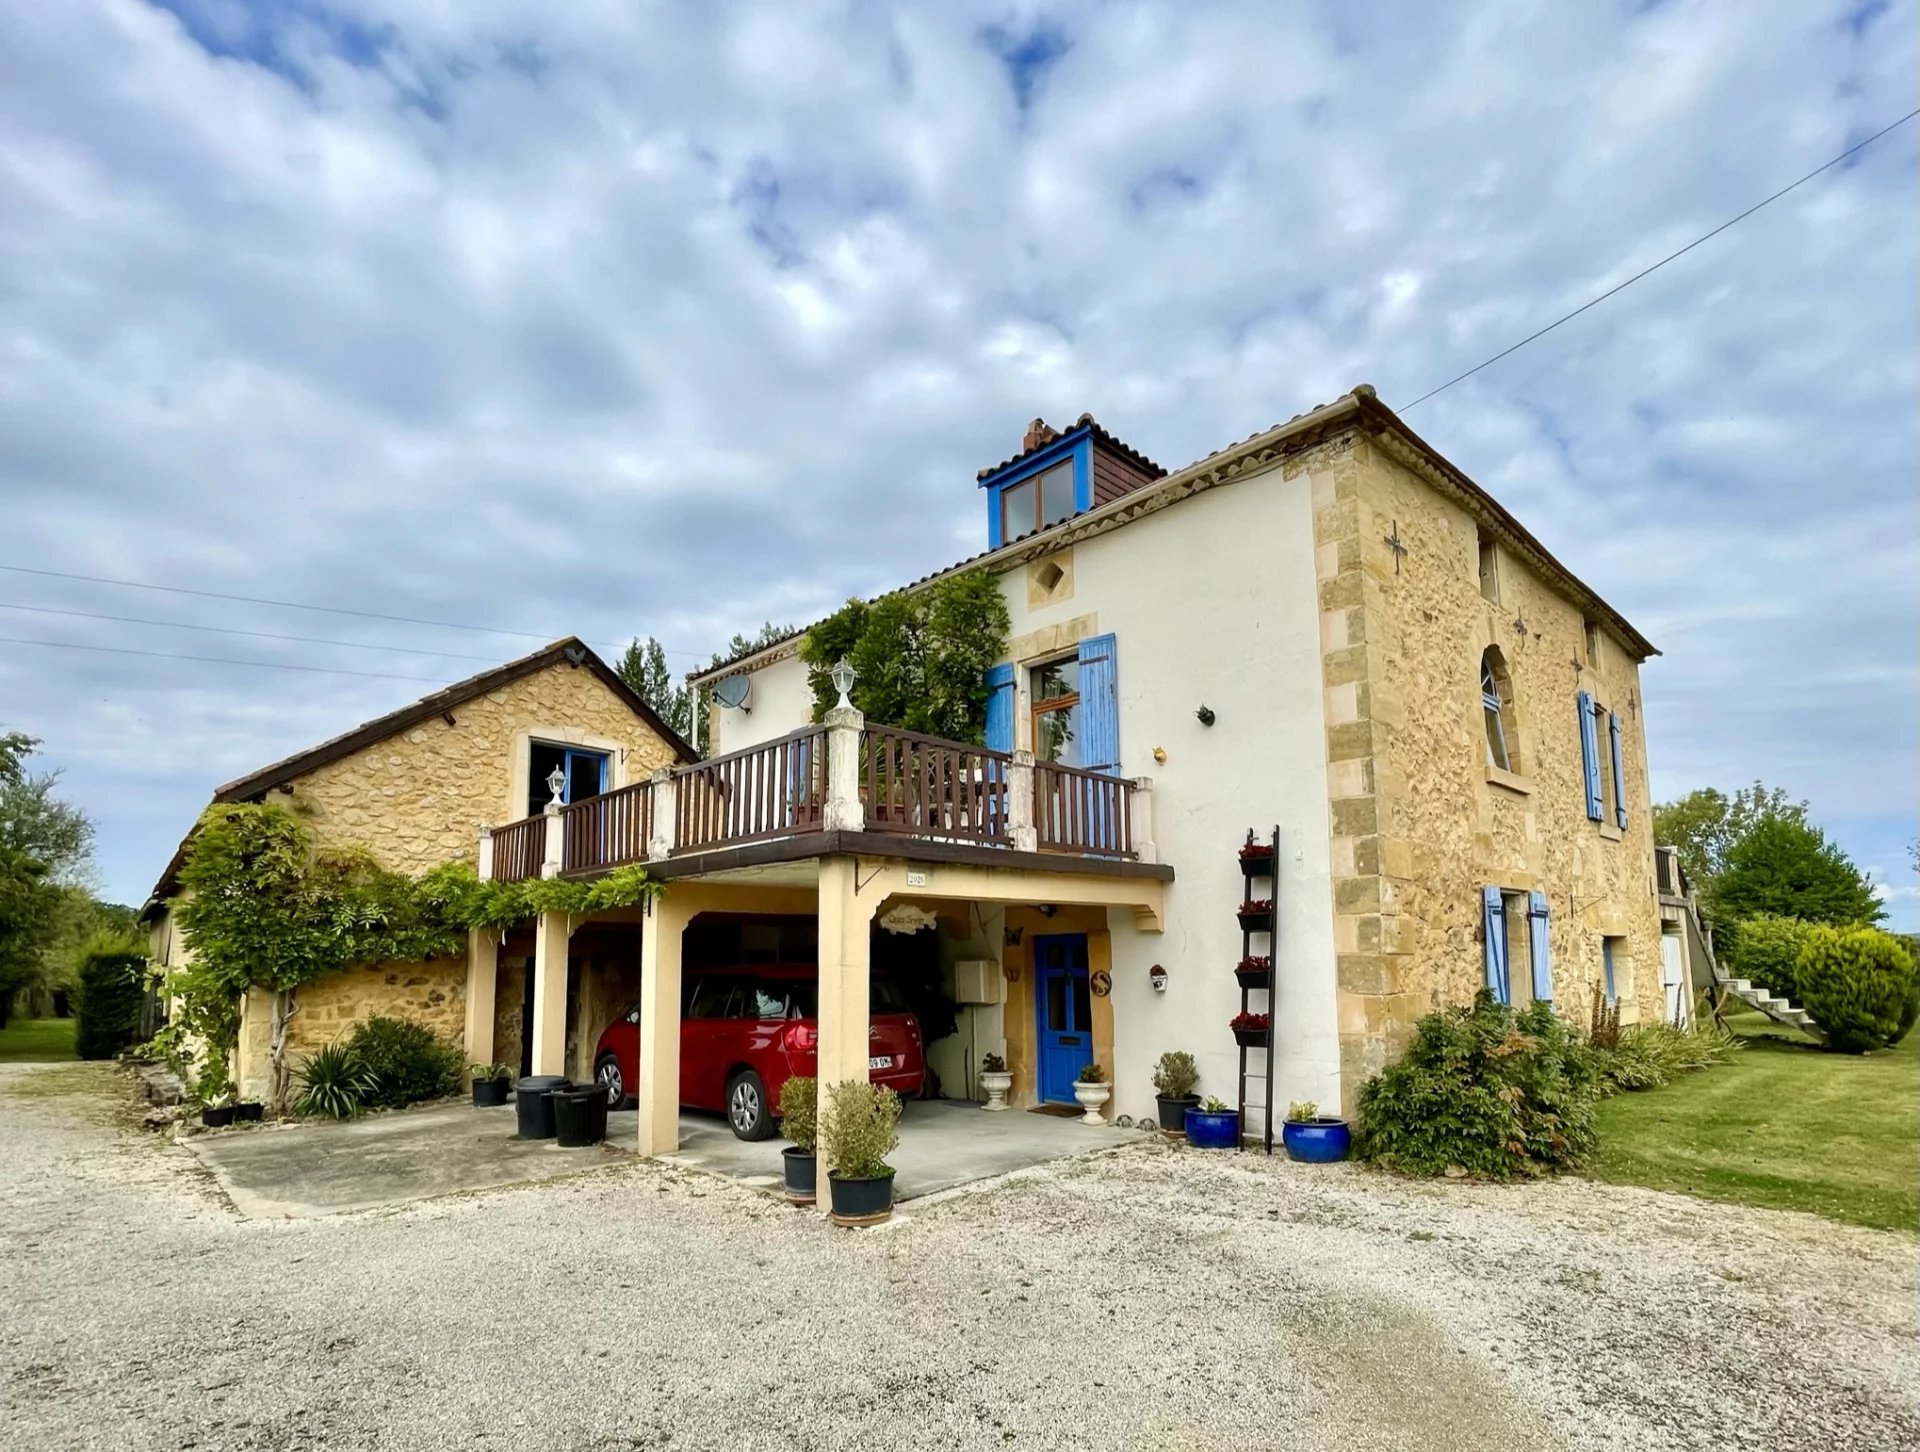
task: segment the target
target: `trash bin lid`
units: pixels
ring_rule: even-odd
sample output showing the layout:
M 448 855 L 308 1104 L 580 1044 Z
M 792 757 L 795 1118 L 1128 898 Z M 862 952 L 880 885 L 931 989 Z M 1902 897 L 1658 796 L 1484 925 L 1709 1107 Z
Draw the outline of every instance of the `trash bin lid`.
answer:
M 521 1093 L 545 1092 L 568 1087 L 571 1082 L 564 1076 L 544 1075 L 522 1077 L 515 1086 L 517 1091 Z

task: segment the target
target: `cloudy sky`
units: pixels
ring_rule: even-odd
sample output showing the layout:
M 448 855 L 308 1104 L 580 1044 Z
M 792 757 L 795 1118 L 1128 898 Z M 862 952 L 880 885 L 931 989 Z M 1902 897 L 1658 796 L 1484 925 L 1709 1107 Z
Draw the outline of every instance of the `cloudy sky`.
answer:
M 1173 468 L 1367 380 L 1401 406 L 1902 116 L 1917 90 L 1912 0 L 1367 6 L 1235 4 L 667 6 L 573 0 L 165 0 L 0 4 L 0 604 L 0 725 L 32 731 L 101 828 L 101 888 L 137 903 L 213 785 L 560 633 L 607 645 L 653 632 L 690 668 L 736 629 L 797 621 L 980 548 L 985 524 L 972 473 L 1012 452 L 1026 419 L 1087 411 Z M 1666 651 L 1644 676 L 1656 793 L 1763 778 L 1804 797 L 1915 926 L 1917 512 L 1916 131 L 1913 123 L 1602 307 L 1407 414 L 1409 421 L 1503 500 Z M 66 580 L 37 569 L 488 627 L 487 634 Z M 101 654 L 48 642 L 327 668 L 332 674 Z M 351 647 L 213 633 L 188 624 L 357 644 Z

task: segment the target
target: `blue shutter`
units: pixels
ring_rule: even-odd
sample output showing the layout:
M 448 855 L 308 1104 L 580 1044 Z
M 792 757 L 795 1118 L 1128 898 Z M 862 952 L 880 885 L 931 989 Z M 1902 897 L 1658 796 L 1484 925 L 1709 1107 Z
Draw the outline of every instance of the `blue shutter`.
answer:
M 1120 755 L 1115 657 L 1116 637 L 1109 634 L 1083 640 L 1078 647 L 1080 674 L 1080 747 L 1083 765 L 1090 770 L 1114 773 L 1119 771 Z
M 984 743 L 989 750 L 1009 753 L 1014 750 L 1014 667 L 1008 662 L 990 668 L 985 675 L 987 691 Z
M 1614 966 L 1614 952 L 1612 939 L 1602 937 L 1602 945 L 1605 1001 L 1610 1007 L 1617 1002 Z
M 1504 908 L 1501 890 L 1493 885 L 1483 888 L 1485 955 L 1487 986 L 1497 1001 L 1504 1004 L 1511 1002 L 1509 980 Z
M 1548 900 L 1543 892 L 1535 891 L 1530 894 L 1529 913 L 1530 947 L 1533 998 L 1537 1001 L 1552 1003 L 1553 993 L 1550 956 Z
M 1617 826 L 1624 830 L 1628 820 L 1622 749 L 1621 726 L 1617 713 L 1609 713 L 1609 730 Z
M 1589 819 L 1598 821 L 1603 819 L 1603 801 L 1596 722 L 1591 694 L 1581 690 L 1577 696 L 1586 796 L 1586 813 Z

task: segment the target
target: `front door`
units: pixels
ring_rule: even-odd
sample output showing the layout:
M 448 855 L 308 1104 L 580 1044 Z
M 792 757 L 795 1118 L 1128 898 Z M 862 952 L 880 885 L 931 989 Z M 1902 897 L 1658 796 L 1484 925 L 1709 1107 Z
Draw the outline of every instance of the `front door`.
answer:
M 1035 980 L 1038 1026 L 1037 1097 L 1044 1102 L 1073 1103 L 1073 1086 L 1080 1070 L 1094 1060 L 1086 935 L 1079 934 L 1039 936 L 1034 941 Z

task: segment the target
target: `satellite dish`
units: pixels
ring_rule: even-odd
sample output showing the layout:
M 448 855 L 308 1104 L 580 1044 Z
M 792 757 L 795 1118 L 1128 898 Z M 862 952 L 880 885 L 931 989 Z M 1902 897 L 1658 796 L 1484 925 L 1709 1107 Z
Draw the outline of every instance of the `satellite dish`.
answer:
M 745 674 L 735 674 L 718 680 L 712 689 L 714 697 L 724 708 L 744 708 L 750 694 L 751 678 Z

